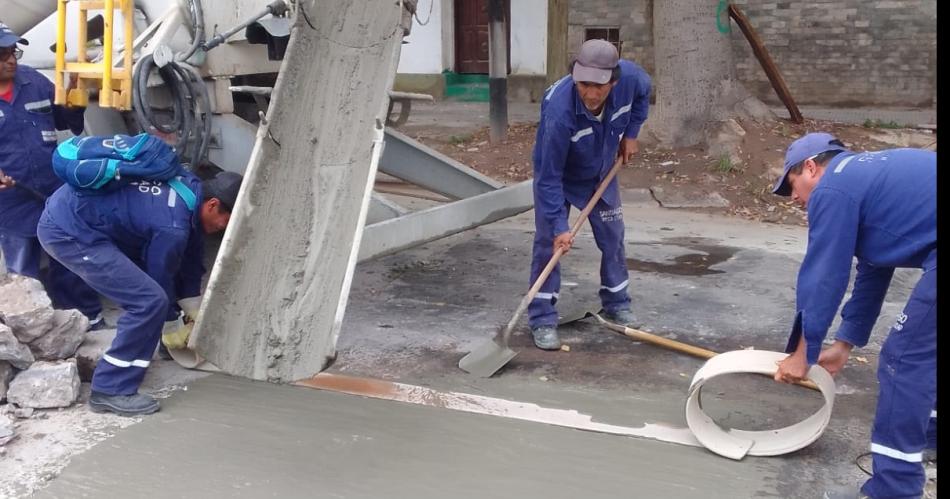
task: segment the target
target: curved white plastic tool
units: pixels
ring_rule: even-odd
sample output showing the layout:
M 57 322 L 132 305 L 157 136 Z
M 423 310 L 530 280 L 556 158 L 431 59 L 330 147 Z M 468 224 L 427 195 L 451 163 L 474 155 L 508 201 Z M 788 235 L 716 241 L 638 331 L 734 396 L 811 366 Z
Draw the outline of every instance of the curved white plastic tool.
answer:
M 687 424 L 699 442 L 712 452 L 738 461 L 747 455 L 762 456 L 776 456 L 799 450 L 816 441 L 826 429 L 830 420 L 835 396 L 835 383 L 830 374 L 817 364 L 810 368 L 807 377 L 817 385 L 825 400 L 824 406 L 811 416 L 796 424 L 780 429 L 761 431 L 750 431 L 722 428 L 701 409 L 701 391 L 704 384 L 717 376 L 738 373 L 775 374 L 778 362 L 787 357 L 786 353 L 755 350 L 739 350 L 719 354 L 709 359 L 695 374 L 690 386 L 685 407 Z

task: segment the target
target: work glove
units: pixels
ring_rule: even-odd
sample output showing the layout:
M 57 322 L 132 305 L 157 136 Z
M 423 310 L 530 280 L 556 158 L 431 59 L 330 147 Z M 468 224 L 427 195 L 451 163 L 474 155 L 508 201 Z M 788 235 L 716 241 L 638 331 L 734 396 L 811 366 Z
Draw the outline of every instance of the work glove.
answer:
M 186 316 L 186 323 L 189 318 L 192 322 L 196 319 L 200 308 L 201 300 L 201 296 L 194 297 L 184 298 L 177 301 L 179 306 Z
M 167 349 L 182 349 L 187 346 L 187 342 L 195 322 L 191 321 L 186 323 L 179 319 L 166 322 L 163 330 L 161 340 Z

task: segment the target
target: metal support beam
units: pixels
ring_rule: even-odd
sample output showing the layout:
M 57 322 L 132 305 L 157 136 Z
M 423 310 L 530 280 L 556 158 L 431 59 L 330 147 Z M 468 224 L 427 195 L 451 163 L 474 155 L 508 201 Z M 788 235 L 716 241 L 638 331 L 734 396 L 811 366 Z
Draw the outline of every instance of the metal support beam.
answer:
M 373 192 L 371 196 L 370 204 L 366 222 L 367 225 L 376 223 L 402 216 L 409 212 L 407 209 L 377 193 Z
M 385 146 L 379 167 L 382 172 L 423 187 L 452 199 L 462 199 L 493 191 L 500 188 L 502 184 L 396 131 L 387 128 L 385 132 Z
M 466 199 L 416 212 L 394 219 L 368 225 L 364 229 L 358 260 L 363 261 L 393 253 L 467 230 L 482 225 L 520 214 L 533 208 L 532 179 L 520 183 Z

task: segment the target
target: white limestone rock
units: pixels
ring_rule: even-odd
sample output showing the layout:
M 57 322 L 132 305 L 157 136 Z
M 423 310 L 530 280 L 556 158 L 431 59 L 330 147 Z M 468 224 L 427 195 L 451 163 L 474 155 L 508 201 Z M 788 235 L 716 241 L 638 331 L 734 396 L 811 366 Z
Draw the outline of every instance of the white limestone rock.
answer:
M 35 359 L 28 346 L 23 344 L 18 341 L 10 327 L 4 324 L 0 323 L 0 361 L 4 361 L 8 362 L 18 369 L 26 369 L 33 363 Z
M 55 310 L 52 328 L 42 336 L 29 344 L 30 349 L 37 360 L 59 360 L 68 358 L 74 355 L 82 342 L 85 333 L 90 325 L 87 317 L 76 309 L 69 310 Z
M 15 370 L 9 362 L 4 361 L 0 361 L 0 403 L 5 400 L 9 384 L 15 374 Z
M 7 280 L 0 285 L 0 321 L 10 327 L 18 340 L 23 343 L 29 343 L 40 337 L 51 328 L 54 314 L 51 302 L 42 285 L 38 280 L 19 275 L 10 275 Z
M 52 362 L 42 361 L 36 362 L 28 369 L 18 374 L 10 384 L 7 394 L 8 401 L 20 407 L 28 407 L 36 409 L 42 409 L 68 407 L 78 399 L 80 391 L 80 379 L 75 361 L 66 361 Z

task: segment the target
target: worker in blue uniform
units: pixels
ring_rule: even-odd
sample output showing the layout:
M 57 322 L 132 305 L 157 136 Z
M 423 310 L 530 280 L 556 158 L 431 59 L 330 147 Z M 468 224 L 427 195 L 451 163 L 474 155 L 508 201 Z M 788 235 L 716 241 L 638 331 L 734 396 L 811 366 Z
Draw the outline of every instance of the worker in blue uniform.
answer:
M 936 152 L 906 148 L 857 153 L 847 150 L 842 143 L 827 133 L 810 133 L 790 144 L 785 157 L 784 172 L 775 185 L 774 193 L 791 198 L 807 209 L 809 235 L 806 253 L 798 274 L 796 311 L 786 351 L 793 352 L 778 365 L 775 380 L 790 383 L 804 378 L 810 365 L 818 363 L 834 375 L 844 367 L 853 348 L 866 346 L 896 268 L 917 268 L 923 271 L 902 312 L 898 315 L 881 349 L 878 368 L 879 394 L 871 440 L 873 475 L 861 488 L 860 493 L 871 498 L 919 498 L 922 494 L 926 476 L 921 462 L 924 449 L 935 446 L 937 229 L 936 224 Z M 848 287 L 852 261 L 857 259 L 853 292 L 841 312 L 841 322 L 832 345 L 822 351 L 822 343 Z
M 62 185 L 51 168 L 51 156 L 57 144 L 56 130 L 70 130 L 77 135 L 83 132 L 85 107 L 69 108 L 53 104 L 54 88 L 49 80 L 32 68 L 17 64 L 23 52 L 17 45 L 29 43 L 12 32 L 8 27 L 0 23 L 0 249 L 3 253 L 8 271 L 41 280 L 55 307 L 66 309 L 76 308 L 90 319 L 91 329 L 105 326 L 101 314 L 102 308 L 97 294 L 79 278 L 51 259 L 45 277 L 40 270 L 43 252 L 36 236 L 37 222 L 44 206 L 45 198 Z
M 559 247 L 566 253 L 573 243 L 568 218 L 570 205 L 582 209 L 591 198 L 599 183 L 607 174 L 618 156 L 626 163 L 639 150 L 638 133 L 648 114 L 651 79 L 635 62 L 620 59 L 616 47 L 605 40 L 589 40 L 583 44 L 569 74 L 554 83 L 544 94 L 533 154 L 535 219 L 536 230 L 533 246 L 530 280 L 534 282 Z M 600 297 L 606 319 L 632 327 L 638 325 L 630 307 L 631 302 L 627 289 L 629 281 L 624 248 L 624 226 L 618 180 L 614 177 L 589 217 L 596 243 L 602 254 L 600 269 Z M 556 308 L 560 285 L 560 268 L 558 264 L 528 306 L 528 319 L 535 345 L 542 349 L 555 350 L 561 347 L 557 332 L 558 314 Z
M 179 178 L 201 202 L 190 209 L 187 201 L 165 182 L 135 181 L 112 192 L 86 195 L 66 184 L 51 196 L 39 221 L 38 236 L 46 251 L 100 293 L 120 306 L 124 311 L 118 321 L 116 337 L 94 370 L 89 406 L 93 411 L 132 415 L 148 414 L 159 410 L 159 401 L 138 391 L 162 335 L 169 332 L 168 325 L 177 323 L 179 305 L 191 319 L 197 316 L 203 273 L 204 235 L 225 230 L 241 183 L 241 175 L 222 171 L 213 178 L 203 182 L 188 172 Z

